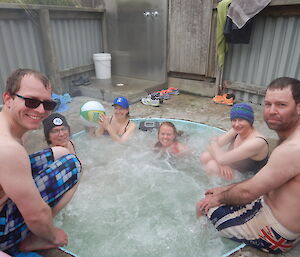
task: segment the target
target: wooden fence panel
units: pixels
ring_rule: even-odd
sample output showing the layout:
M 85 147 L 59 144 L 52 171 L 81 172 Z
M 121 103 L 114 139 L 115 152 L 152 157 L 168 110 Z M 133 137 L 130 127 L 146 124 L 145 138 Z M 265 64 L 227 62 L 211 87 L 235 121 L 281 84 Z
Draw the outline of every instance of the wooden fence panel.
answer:
M 206 76 L 214 76 L 215 72 L 215 64 L 214 60 L 215 56 L 215 46 L 210 43 L 211 37 L 215 36 L 211 34 L 212 21 L 213 1 L 209 0 L 170 0 L 169 21 L 169 71 L 174 72 L 178 72 L 194 74 Z

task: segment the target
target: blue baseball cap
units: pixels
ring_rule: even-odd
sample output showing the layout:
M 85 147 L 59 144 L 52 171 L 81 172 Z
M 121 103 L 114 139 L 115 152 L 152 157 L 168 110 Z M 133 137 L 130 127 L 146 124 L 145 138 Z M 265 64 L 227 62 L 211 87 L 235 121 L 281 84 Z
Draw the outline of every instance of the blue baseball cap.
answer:
M 112 106 L 117 105 L 121 106 L 122 108 L 127 109 L 129 108 L 129 104 L 127 99 L 124 97 L 118 97 L 114 99 Z

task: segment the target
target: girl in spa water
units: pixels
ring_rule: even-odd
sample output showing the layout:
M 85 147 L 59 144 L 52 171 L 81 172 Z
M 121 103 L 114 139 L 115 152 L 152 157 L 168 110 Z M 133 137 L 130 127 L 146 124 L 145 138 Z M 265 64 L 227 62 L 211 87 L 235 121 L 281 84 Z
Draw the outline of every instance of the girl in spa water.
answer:
M 184 155 L 189 151 L 188 147 L 183 144 L 179 142 L 177 138 L 178 134 L 177 130 L 175 126 L 172 122 L 162 122 L 159 128 L 158 133 L 158 141 L 155 145 L 155 149 L 161 151 L 165 151 L 171 154 L 176 156 L 180 156 Z

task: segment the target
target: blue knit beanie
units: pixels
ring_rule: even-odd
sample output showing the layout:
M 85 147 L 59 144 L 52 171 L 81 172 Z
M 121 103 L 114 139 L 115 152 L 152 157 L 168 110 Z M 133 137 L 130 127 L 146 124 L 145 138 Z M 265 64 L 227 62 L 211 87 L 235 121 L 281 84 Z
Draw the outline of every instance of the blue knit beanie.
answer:
M 230 112 L 230 119 L 232 120 L 238 118 L 244 119 L 246 120 L 252 125 L 254 121 L 254 115 L 252 107 L 249 104 L 245 103 L 238 103 L 233 106 Z

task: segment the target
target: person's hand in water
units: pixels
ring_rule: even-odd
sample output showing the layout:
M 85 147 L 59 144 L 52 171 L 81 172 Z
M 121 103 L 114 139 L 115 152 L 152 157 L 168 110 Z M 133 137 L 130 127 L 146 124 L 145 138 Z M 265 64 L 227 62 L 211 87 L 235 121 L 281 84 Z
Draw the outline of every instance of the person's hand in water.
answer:
M 226 165 L 224 166 L 220 166 L 220 172 L 221 176 L 228 180 L 232 180 L 234 178 L 234 174 L 232 168 L 230 166 Z

